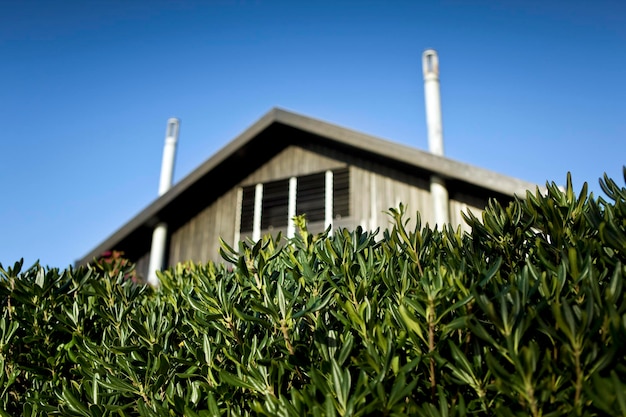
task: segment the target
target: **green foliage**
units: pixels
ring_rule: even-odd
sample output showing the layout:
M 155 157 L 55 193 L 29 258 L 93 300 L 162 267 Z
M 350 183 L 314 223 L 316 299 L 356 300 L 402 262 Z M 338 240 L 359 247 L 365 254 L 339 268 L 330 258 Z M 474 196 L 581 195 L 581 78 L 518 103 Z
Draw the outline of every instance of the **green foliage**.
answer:
M 588 195 L 586 187 L 576 196 L 569 178 L 565 191 L 550 183 L 545 193 L 530 193 L 504 207 L 492 201 L 480 219 L 468 214 L 469 233 L 444 227 L 442 231 L 422 227 L 418 214 L 415 228 L 408 230 L 404 207 L 389 210 L 394 226 L 380 234 L 358 230 L 313 235 L 307 232 L 304 219 L 298 217 L 299 236 L 289 240 L 267 236 L 255 243 L 241 243 L 236 251 L 223 242 L 222 253 L 228 264 L 180 264 L 160 275 L 162 286 L 156 290 L 133 281 L 133 267 L 127 261 L 100 262 L 88 267 L 62 271 L 35 266 L 23 271 L 21 262 L 7 269 L 0 266 L 0 408 L 0 416 L 62 415 L 67 416 L 303 416 L 442 416 L 497 415 L 501 416 L 626 415 L 626 303 L 624 292 L 626 253 L 626 190 L 605 177 L 601 184 L 610 201 Z

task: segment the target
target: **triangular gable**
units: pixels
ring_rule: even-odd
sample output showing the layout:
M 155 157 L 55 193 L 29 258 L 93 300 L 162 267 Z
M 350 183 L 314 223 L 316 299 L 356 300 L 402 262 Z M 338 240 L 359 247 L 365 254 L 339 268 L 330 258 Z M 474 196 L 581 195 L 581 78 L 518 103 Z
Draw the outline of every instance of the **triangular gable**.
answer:
M 515 195 L 523 196 L 527 190 L 537 187 L 533 184 L 403 145 L 280 109 L 274 108 L 255 123 L 176 184 L 166 193 L 158 198 L 76 263 L 85 264 L 110 249 L 122 247 L 132 259 L 131 251 L 136 251 L 136 255 L 145 252 L 144 246 L 150 242 L 152 230 L 159 221 L 171 222 L 194 215 L 200 208 L 231 188 L 246 176 L 289 145 L 297 145 L 301 142 L 317 142 L 367 157 L 382 163 L 400 164 L 427 174 L 436 174 L 449 181 L 466 184 L 471 187 L 511 197 Z

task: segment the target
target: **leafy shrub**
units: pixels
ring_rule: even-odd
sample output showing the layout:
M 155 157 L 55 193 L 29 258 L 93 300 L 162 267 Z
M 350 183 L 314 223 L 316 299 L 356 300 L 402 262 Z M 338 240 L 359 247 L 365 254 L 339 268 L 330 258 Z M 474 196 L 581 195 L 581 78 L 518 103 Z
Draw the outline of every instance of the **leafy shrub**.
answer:
M 93 263 L 94 267 L 107 275 L 115 278 L 122 269 L 129 272 L 125 272 L 125 278 L 129 279 L 136 283 L 146 283 L 142 278 L 138 276 L 131 264 L 132 262 L 128 259 L 124 257 L 124 252 L 112 250 L 114 251 L 106 251 L 97 259 Z
M 553 184 L 504 207 L 492 201 L 481 218 L 466 216 L 472 231 L 422 228 L 418 216 L 416 228 L 408 231 L 404 208 L 390 210 L 392 227 L 381 234 L 344 230 L 313 236 L 299 217 L 300 234 L 287 242 L 267 235 L 255 244 L 241 243 L 237 251 L 223 244 L 222 254 L 229 264 L 180 264 L 160 275 L 162 286 L 157 290 L 133 282 L 132 266 L 125 262 L 101 262 L 93 266 L 62 271 L 35 266 L 22 272 L 22 263 L 6 269 L 0 267 L 0 299 L 4 307 L 0 321 L 0 403 L 1 415 L 128 416 L 217 415 L 344 416 L 587 415 L 626 415 L 626 304 L 623 291 L 626 254 L 626 190 L 605 177 L 601 184 L 610 201 L 588 195 L 586 187 L 576 196 L 569 179 L 565 191 Z

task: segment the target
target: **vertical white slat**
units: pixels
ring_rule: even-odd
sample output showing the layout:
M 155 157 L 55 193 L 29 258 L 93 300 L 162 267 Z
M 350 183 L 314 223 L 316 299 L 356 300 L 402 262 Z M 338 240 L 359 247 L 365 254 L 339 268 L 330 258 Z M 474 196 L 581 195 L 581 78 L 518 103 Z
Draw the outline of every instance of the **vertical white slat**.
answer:
M 236 201 L 235 223 L 235 227 L 233 241 L 233 248 L 237 249 L 239 245 L 239 241 L 241 240 L 240 234 L 241 226 L 241 220 L 243 197 L 243 190 L 242 186 L 237 188 Z
M 333 172 L 329 170 L 325 172 L 325 227 L 331 226 L 330 235 L 332 235 L 333 217 Z
M 370 173 L 370 219 L 369 230 L 374 231 L 378 226 L 378 211 L 377 206 L 378 196 L 376 184 L 376 173 Z
M 296 207 L 297 185 L 297 178 L 292 176 L 289 180 L 288 210 L 288 218 L 287 237 L 292 239 L 295 235 L 295 225 L 293 219 L 296 215 Z
M 252 240 L 256 242 L 261 238 L 261 218 L 262 212 L 263 190 L 263 184 L 258 183 L 255 188 L 255 202 L 254 206 L 253 227 Z

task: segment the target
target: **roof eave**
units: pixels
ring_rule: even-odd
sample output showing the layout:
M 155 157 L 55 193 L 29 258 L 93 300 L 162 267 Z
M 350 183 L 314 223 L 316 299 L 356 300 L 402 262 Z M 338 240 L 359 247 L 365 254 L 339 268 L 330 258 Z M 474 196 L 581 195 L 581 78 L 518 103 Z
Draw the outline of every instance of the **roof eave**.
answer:
M 75 263 L 79 265 L 85 264 L 100 256 L 105 252 L 114 247 L 133 231 L 147 224 L 155 225 L 158 221 L 158 215 L 160 211 L 173 201 L 190 186 L 199 179 L 206 175 L 214 168 L 272 124 L 276 120 L 278 109 L 274 108 L 225 146 L 177 183 L 168 191 L 154 200 L 144 209 L 87 254 Z
M 353 147 L 357 148 L 411 165 L 440 176 L 445 179 L 451 179 L 465 182 L 483 188 L 489 189 L 510 197 L 517 196 L 524 197 L 527 190 L 535 190 L 537 185 L 529 182 L 510 177 L 485 169 L 440 156 L 391 141 L 362 133 L 294 113 L 275 108 L 276 121 L 332 140 Z

